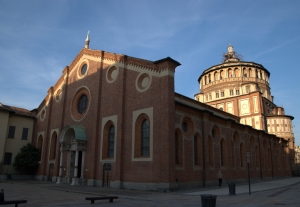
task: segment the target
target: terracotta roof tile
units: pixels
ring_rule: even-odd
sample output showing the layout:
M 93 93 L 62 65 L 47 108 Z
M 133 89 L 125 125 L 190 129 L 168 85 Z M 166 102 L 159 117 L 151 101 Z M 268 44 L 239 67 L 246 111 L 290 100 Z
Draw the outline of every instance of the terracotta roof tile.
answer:
M 10 111 L 8 112 L 20 115 L 25 116 L 35 117 L 34 113 L 33 113 L 30 111 L 26 109 L 12 106 L 6 105 L 5 105 L 0 102 L 0 110 Z

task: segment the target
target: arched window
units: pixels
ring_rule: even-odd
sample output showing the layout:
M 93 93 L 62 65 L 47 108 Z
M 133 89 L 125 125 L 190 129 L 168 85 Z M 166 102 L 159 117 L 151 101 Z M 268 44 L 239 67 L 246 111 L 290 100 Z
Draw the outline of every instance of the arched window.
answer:
M 213 167 L 213 153 L 214 155 L 213 150 L 213 142 L 211 137 L 209 137 L 208 142 L 208 148 L 209 154 L 208 152 L 209 156 L 209 166 L 212 167 Z
M 43 150 L 43 138 L 41 134 L 38 139 L 37 146 L 37 147 L 40 151 L 40 161 L 42 156 Z
M 259 153 L 258 146 L 256 146 L 255 149 L 255 156 L 256 166 L 258 169 L 260 165 L 259 164 Z
M 241 167 L 245 167 L 245 152 L 243 143 L 241 143 L 240 146 L 240 161 Z
M 112 124 L 109 129 L 108 142 L 109 143 L 108 146 L 108 152 L 107 157 L 109 158 L 113 158 L 114 156 L 114 146 L 115 132 L 115 128 Z
M 52 135 L 51 141 L 50 152 L 50 160 L 54 160 L 56 157 L 56 152 L 57 138 L 57 134 L 55 131 Z
M 178 165 L 182 166 L 183 164 L 183 147 L 182 136 L 180 130 L 176 130 L 175 135 L 175 164 Z
M 103 131 L 103 138 L 102 155 L 102 159 L 109 159 L 114 158 L 115 146 L 115 127 L 113 122 L 112 121 L 108 121 L 105 125 Z
M 142 114 L 137 118 L 135 126 L 135 157 L 150 157 L 150 123 L 149 118 L 146 114 Z
M 224 76 L 224 71 L 222 69 L 220 72 L 220 80 L 222 80 Z
M 149 123 L 147 119 L 143 120 L 142 124 L 141 128 L 142 126 L 141 133 L 141 156 L 149 156 Z
M 220 153 L 221 157 L 220 162 L 221 160 L 221 166 L 226 166 L 226 146 L 225 141 L 223 138 L 220 143 Z
M 231 140 L 231 152 L 232 164 L 232 168 L 235 168 L 235 161 L 236 163 L 235 158 L 235 149 L 233 140 Z
M 218 79 L 219 74 L 220 73 L 216 72 L 214 74 L 214 81 L 218 80 L 219 78 Z
M 237 68 L 234 70 L 235 76 L 236 77 L 240 77 L 239 74 L 239 70 Z
M 233 76 L 233 70 L 232 69 L 228 69 L 228 78 L 234 77 Z

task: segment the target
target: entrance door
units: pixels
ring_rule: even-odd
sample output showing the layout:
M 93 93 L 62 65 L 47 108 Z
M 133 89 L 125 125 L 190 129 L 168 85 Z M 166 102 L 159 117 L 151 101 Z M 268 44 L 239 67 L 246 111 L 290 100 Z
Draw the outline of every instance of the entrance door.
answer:
M 111 164 L 109 163 L 105 163 L 103 166 L 103 185 L 101 186 L 105 187 L 109 187 L 110 186 L 111 174 Z

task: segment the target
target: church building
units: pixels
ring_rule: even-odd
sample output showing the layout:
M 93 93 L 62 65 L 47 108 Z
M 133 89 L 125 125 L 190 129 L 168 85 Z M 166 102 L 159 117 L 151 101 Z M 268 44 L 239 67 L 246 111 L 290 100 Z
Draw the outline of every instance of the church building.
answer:
M 46 96 L 37 109 L 32 144 L 38 147 L 41 151 L 40 165 L 35 176 L 41 180 L 50 180 L 59 184 L 81 185 L 146 190 L 170 191 L 182 188 L 201 187 L 215 185 L 217 172 L 221 169 L 225 181 L 241 182 L 246 180 L 249 166 L 252 180 L 269 179 L 291 175 L 290 155 L 292 151 L 288 144 L 293 141 L 291 122 L 293 117 L 285 115 L 283 109 L 273 104 L 268 79 L 270 74 L 263 66 L 255 63 L 241 62 L 234 55 L 233 47 L 230 47 L 224 63 L 205 70 L 198 80 L 201 88 L 200 93 L 195 95 L 195 100 L 174 92 L 174 77 L 176 68 L 180 66 L 179 62 L 169 57 L 155 61 L 151 61 L 114 53 L 89 48 L 89 35 L 87 37 L 85 46 L 68 66 L 64 68 L 61 76 L 54 85 L 50 87 Z

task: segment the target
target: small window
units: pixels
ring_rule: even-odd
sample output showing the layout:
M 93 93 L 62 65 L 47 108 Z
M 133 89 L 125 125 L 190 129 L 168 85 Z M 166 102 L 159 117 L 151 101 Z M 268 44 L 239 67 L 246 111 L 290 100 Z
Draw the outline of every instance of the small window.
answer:
M 209 95 L 210 100 L 212 100 L 212 95 Z
M 28 134 L 28 128 L 23 128 L 22 136 L 22 140 L 27 140 Z
M 79 98 L 78 105 L 77 110 L 78 108 L 78 113 L 81 114 L 85 111 L 87 106 L 88 100 L 86 95 L 85 94 L 83 95 Z
M 219 93 L 216 93 L 216 98 L 219 98 Z
M 240 94 L 238 89 L 237 91 L 236 89 L 236 95 L 239 95 Z
M 108 142 L 109 140 L 108 144 L 109 142 L 108 147 L 108 158 L 113 158 L 114 156 L 114 145 L 115 129 L 113 125 L 112 126 L 111 125 L 109 129 Z
M 5 153 L 4 158 L 3 166 L 4 165 L 11 165 L 12 153 Z
M 221 97 L 224 97 L 224 91 L 221 92 Z
M 81 69 L 81 75 L 85 75 L 87 70 L 87 64 L 84 64 Z
M 8 138 L 14 138 L 15 132 L 15 126 L 9 126 L 9 129 Z

